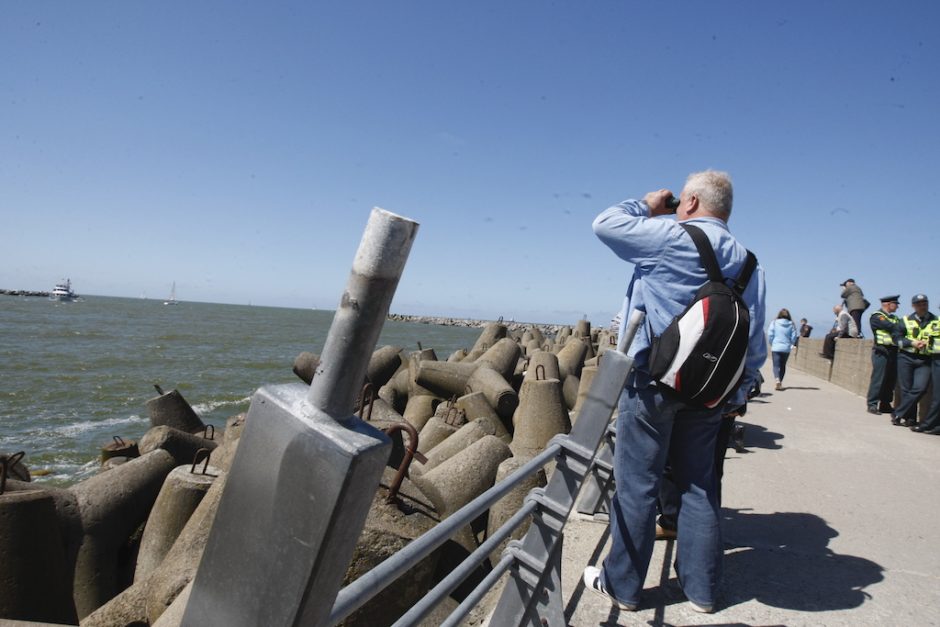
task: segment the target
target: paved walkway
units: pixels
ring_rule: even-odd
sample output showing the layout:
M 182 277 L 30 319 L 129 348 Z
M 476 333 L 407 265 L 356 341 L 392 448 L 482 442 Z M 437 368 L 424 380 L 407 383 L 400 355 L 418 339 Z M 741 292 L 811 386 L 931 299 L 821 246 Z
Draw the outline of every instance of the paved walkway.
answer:
M 746 454 L 729 449 L 725 467 L 723 521 L 725 548 L 723 590 L 717 613 L 708 616 L 693 612 L 679 590 L 673 569 L 674 543 L 657 542 L 639 612 L 621 612 L 579 582 L 584 565 L 598 563 L 607 552 L 607 527 L 574 514 L 566 528 L 563 580 L 569 623 L 577 627 L 593 625 L 940 625 L 940 439 L 890 425 L 888 416 L 867 415 L 863 398 L 797 370 L 788 371 L 784 391 L 765 390 L 763 396 L 752 401 L 744 419 Z

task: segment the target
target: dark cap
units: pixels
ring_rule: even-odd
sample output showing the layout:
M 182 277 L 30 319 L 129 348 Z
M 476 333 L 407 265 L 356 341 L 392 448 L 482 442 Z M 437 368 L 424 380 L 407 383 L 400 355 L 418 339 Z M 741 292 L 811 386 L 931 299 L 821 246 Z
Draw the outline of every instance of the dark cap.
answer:
M 912 297 L 912 304 L 915 304 L 921 302 L 928 302 L 928 298 L 925 294 L 920 293 L 916 294 Z
M 845 286 L 846 283 L 851 282 L 855 283 L 854 279 L 850 278 L 848 279 L 847 279 L 839 285 L 841 286 Z
M 899 295 L 892 295 L 890 296 L 885 296 L 880 298 L 880 302 L 885 303 L 899 303 Z

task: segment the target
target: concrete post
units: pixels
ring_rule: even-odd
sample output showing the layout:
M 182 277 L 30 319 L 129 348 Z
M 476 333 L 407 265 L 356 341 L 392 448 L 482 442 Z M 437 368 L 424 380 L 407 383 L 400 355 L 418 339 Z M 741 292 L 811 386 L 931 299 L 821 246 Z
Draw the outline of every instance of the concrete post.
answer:
M 8 490 L 0 495 L 0 587 L 0 618 L 73 624 L 78 620 L 71 593 L 72 589 L 71 574 L 65 549 L 60 537 L 53 496 L 45 490 L 28 489 L 15 491 Z
M 390 439 L 352 414 L 373 351 L 418 228 L 416 223 L 380 209 L 373 209 L 309 390 L 298 384 L 262 387 L 253 397 L 245 427 L 194 584 L 182 625 L 274 626 L 319 625 L 326 622 L 390 452 Z
M 74 581 L 74 599 L 79 618 L 83 618 L 118 594 L 118 552 L 132 533 L 146 520 L 165 478 L 178 462 L 166 450 L 154 450 L 104 473 L 88 479 L 70 488 L 76 496 L 84 533 L 78 553 Z
M 210 466 L 204 475 L 201 462 L 193 473 L 191 465 L 178 466 L 166 478 L 147 521 L 141 541 L 134 577 L 135 582 L 144 579 L 159 566 L 212 484 L 219 471 Z
M 205 425 L 189 404 L 177 390 L 173 390 L 145 402 L 150 416 L 151 426 L 167 425 L 188 433 L 194 433 L 205 429 Z

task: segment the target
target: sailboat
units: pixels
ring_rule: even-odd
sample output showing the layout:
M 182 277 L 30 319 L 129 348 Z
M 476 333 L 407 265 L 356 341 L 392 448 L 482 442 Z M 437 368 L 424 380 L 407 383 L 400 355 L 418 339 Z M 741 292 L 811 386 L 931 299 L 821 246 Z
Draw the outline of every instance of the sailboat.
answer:
M 175 280 L 172 284 L 170 295 L 168 299 L 164 301 L 163 305 L 176 305 L 180 303 L 176 300 L 175 285 Z

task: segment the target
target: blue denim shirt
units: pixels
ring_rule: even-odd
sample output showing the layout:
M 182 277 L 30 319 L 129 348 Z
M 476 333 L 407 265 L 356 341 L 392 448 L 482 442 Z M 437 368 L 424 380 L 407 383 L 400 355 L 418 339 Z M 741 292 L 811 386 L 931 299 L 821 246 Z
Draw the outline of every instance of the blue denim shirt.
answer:
M 649 208 L 644 201 L 627 200 L 602 212 L 593 222 L 593 229 L 598 238 L 620 258 L 634 265 L 634 272 L 626 293 L 621 314 L 621 335 L 633 308 L 646 313 L 646 323 L 639 331 L 628 352 L 635 357 L 635 371 L 628 383 L 636 387 L 653 385 L 648 369 L 650 333 L 661 334 L 673 319 L 687 307 L 707 278 L 697 250 L 690 236 L 670 217 L 650 217 Z M 758 265 L 742 296 L 750 311 L 750 333 L 748 351 L 742 383 L 728 401 L 729 407 L 745 404 L 746 394 L 766 358 L 767 348 L 763 332 L 765 321 L 765 285 L 763 269 Z M 725 278 L 738 277 L 746 258 L 746 248 L 732 236 L 725 222 L 716 217 L 691 218 L 687 223 L 697 225 L 707 236 L 715 251 L 718 263 Z

